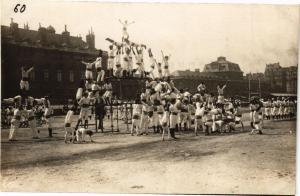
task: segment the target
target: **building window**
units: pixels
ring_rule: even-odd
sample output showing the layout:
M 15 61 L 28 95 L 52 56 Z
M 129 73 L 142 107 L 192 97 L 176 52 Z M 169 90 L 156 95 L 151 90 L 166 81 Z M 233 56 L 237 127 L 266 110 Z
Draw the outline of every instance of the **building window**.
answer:
M 45 72 L 43 73 L 44 77 L 44 81 L 48 81 L 49 79 L 49 71 L 47 69 L 43 71 Z
M 29 73 L 29 77 L 31 81 L 34 81 L 35 79 L 35 71 L 33 70 Z
M 70 71 L 69 78 L 70 82 L 74 82 L 74 72 L 72 71 Z
M 62 81 L 62 71 L 61 70 L 57 70 L 57 81 L 60 82 Z

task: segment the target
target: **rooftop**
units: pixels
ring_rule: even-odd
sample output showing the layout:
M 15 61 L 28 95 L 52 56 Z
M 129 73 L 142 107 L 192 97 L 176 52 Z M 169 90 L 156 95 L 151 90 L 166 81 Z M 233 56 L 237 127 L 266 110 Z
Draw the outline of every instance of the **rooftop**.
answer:
M 231 62 L 226 60 L 226 57 L 221 56 L 217 58 L 217 61 L 214 61 L 209 64 L 206 64 L 204 68 L 203 72 L 242 72 L 238 64 L 234 63 Z

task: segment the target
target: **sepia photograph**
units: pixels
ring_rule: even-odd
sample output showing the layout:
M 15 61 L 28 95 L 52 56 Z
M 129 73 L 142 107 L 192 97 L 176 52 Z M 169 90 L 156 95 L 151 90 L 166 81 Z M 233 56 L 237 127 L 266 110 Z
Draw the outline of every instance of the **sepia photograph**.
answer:
M 1 6 L 1 192 L 129 194 L 211 194 L 296 195 L 296 153 L 297 91 L 300 4 L 247 4 L 179 2 L 112 2 L 64 0 L 47 1 L 29 0 L 2 0 Z

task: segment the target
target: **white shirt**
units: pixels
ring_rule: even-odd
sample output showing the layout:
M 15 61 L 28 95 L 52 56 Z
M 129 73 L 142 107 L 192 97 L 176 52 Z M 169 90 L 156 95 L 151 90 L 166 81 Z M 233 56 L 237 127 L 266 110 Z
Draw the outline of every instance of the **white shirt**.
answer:
M 88 70 L 92 69 L 93 65 L 93 63 L 86 63 L 86 69 L 90 69 Z
M 218 85 L 217 87 L 218 93 L 219 95 L 223 95 L 225 87 L 227 86 L 225 84 L 221 89 Z
M 154 67 L 156 63 L 156 59 L 154 57 L 150 57 L 150 66 L 154 68 Z
M 24 68 L 22 68 L 22 72 L 21 75 L 22 73 L 22 78 L 28 78 L 29 77 L 29 73 L 33 70 L 33 67 L 32 67 L 26 71 L 25 72 Z
M 67 113 L 66 117 L 65 118 L 65 125 L 67 123 L 71 124 L 72 123 L 72 119 L 74 112 L 71 110 L 70 109 Z
M 88 105 L 90 104 L 90 98 L 86 97 L 82 97 L 79 102 L 79 105 L 82 106 L 83 104 Z
M 143 54 L 138 54 L 134 57 L 136 57 L 136 63 L 138 63 L 142 64 L 143 62 Z
M 46 108 L 44 114 L 44 116 L 49 116 L 53 114 L 53 110 L 50 108 Z
M 133 104 L 133 114 L 140 114 L 141 112 L 142 105 L 138 104 Z
M 95 67 L 97 68 L 101 68 L 102 66 L 102 58 L 100 57 L 98 57 L 95 62 Z
M 91 88 L 93 91 L 98 90 L 99 90 L 99 86 L 96 84 L 92 84 Z
M 114 56 L 114 52 L 117 50 L 115 49 L 111 49 L 113 50 L 109 50 L 109 52 L 108 56 L 111 58 L 115 57 Z

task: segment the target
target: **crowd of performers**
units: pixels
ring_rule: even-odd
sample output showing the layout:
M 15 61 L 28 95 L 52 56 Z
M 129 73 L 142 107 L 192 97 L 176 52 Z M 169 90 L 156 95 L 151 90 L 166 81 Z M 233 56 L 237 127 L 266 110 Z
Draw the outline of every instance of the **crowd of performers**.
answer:
M 168 78 L 164 80 L 159 79 L 147 81 L 145 90 L 135 102 L 134 107 L 131 134 L 139 135 L 144 134 L 148 135 L 149 127 L 153 127 L 153 133 L 162 133 L 162 140 L 168 132 L 168 136 L 176 139 L 175 132 L 180 131 L 194 130 L 194 134 L 197 135 L 199 131 L 203 131 L 207 135 L 235 131 L 238 124 L 244 132 L 244 125 L 242 119 L 241 100 L 232 98 L 224 99 L 224 90 L 227 85 L 218 85 L 217 88 L 218 95 L 216 96 L 206 90 L 205 84 L 201 83 L 198 87 L 198 93 L 192 95 L 188 89 L 184 89 L 178 90 L 174 85 L 173 81 Z M 262 135 L 263 123 L 263 119 L 284 119 L 291 118 L 295 115 L 297 103 L 288 98 L 263 100 L 258 97 L 252 97 L 250 103 L 250 124 L 252 129 L 251 133 L 257 132 Z
M 154 80 L 149 76 L 145 81 L 145 87 L 142 91 L 136 98 L 132 107 L 131 124 L 131 134 L 139 136 L 144 134 L 147 135 L 153 128 L 153 133 L 158 133 L 162 134 L 162 141 L 165 137 L 177 139 L 176 132 L 183 132 L 191 130 L 197 135 L 202 132 L 206 135 L 223 133 L 235 131 L 238 125 L 244 132 L 244 124 L 242 119 L 241 100 L 230 98 L 225 99 L 224 94 L 227 85 L 219 85 L 215 88 L 219 94 L 215 95 L 207 90 L 204 83 L 200 83 L 195 94 L 190 93 L 189 89 L 182 89 L 178 90 L 170 77 L 161 77 L 157 76 Z M 105 115 L 105 106 L 112 105 L 112 86 L 108 79 L 104 79 L 104 83 L 98 83 L 93 80 L 90 90 L 87 85 L 83 80 L 76 94 L 76 101 L 67 113 L 64 123 L 65 135 L 65 142 L 71 141 L 76 142 L 84 141 L 85 135 L 89 135 L 92 141 L 93 130 L 88 129 L 88 122 L 93 112 L 99 119 L 99 128 L 103 130 L 103 119 Z M 52 137 L 53 110 L 48 96 L 38 99 L 28 96 L 29 84 L 24 85 L 24 78 L 21 79 L 21 95 L 11 98 L 2 100 L 5 103 L 11 103 L 14 107 L 9 107 L 3 110 L 8 112 L 11 116 L 10 120 L 11 126 L 9 136 L 9 141 L 14 141 L 16 133 L 23 119 L 27 120 L 28 125 L 32 132 L 32 136 L 35 140 L 39 138 L 39 132 L 37 129 L 37 112 L 42 111 L 42 115 L 49 133 L 48 137 Z M 296 111 L 296 102 L 289 98 L 265 99 L 261 99 L 258 97 L 252 97 L 250 103 L 250 119 L 251 133 L 256 133 L 262 134 L 263 124 L 263 120 L 276 120 L 294 118 Z M 80 113 L 76 123 L 74 112 L 78 106 L 80 109 Z
M 89 121 L 93 113 L 99 121 L 99 129 L 103 129 L 103 120 L 105 113 L 105 106 L 112 105 L 113 88 L 110 82 L 111 78 L 116 78 L 140 77 L 146 79 L 145 87 L 140 95 L 137 95 L 136 99 L 133 105 L 131 134 L 141 135 L 149 133 L 149 127 L 152 127 L 154 133 L 161 133 L 164 141 L 166 133 L 169 137 L 176 139 L 175 132 L 180 131 L 193 130 L 195 135 L 198 135 L 199 131 L 203 132 L 207 135 L 214 133 L 221 133 L 234 131 L 239 124 L 244 131 L 244 125 L 242 120 L 241 101 L 237 99 L 228 98 L 224 99 L 224 92 L 226 84 L 217 86 L 217 96 L 209 92 L 204 83 L 200 83 L 195 94 L 191 94 L 188 89 L 177 89 L 170 77 L 169 64 L 170 55 L 166 56 L 162 51 L 162 61 L 158 62 L 151 50 L 142 44 L 137 44 L 129 41 L 129 36 L 127 32 L 127 26 L 133 23 L 119 21 L 123 24 L 123 33 L 121 44 L 109 38 L 105 39 L 110 42 L 107 67 L 105 72 L 102 66 L 102 60 L 103 52 L 100 50 L 97 58 L 92 62 L 81 61 L 86 67 L 85 80 L 82 80 L 76 93 L 76 100 L 71 108 L 67 113 L 64 123 L 65 135 L 65 142 L 78 140 L 77 142 L 84 140 L 85 135 L 89 135 L 92 141 L 93 130 L 88 129 Z M 9 136 L 9 141 L 14 141 L 16 133 L 20 126 L 22 119 L 28 122 L 29 127 L 32 131 L 32 136 L 35 140 L 39 138 L 39 132 L 37 129 L 37 113 L 42 113 L 41 115 L 45 122 L 49 133 L 48 137 L 52 137 L 52 133 L 53 109 L 47 96 L 37 99 L 29 96 L 29 73 L 35 68 L 31 67 L 21 67 L 22 78 L 20 84 L 20 95 L 12 98 L 2 100 L 2 103 L 14 106 L 7 109 L 2 108 L 2 113 L 7 112 L 11 126 Z M 257 97 L 253 97 L 250 102 L 250 124 L 252 128 L 252 133 L 257 132 L 262 134 L 264 115 L 267 120 L 274 119 L 281 119 L 292 118 L 296 112 L 296 103 L 289 98 L 261 100 Z M 147 50 L 150 63 L 149 68 L 146 72 L 144 64 L 144 51 Z M 75 126 L 73 125 L 75 109 L 80 107 L 80 113 Z M 97 77 L 93 79 L 93 69 L 94 65 L 97 73 Z M 134 68 L 134 60 L 136 65 Z

